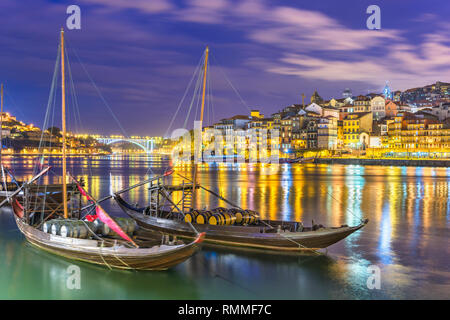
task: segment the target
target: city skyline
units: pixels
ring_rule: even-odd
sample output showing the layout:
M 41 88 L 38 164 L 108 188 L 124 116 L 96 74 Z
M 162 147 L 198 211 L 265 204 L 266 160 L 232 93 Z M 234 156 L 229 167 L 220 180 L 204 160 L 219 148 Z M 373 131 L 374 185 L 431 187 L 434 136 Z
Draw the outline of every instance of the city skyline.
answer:
M 234 1 L 135 1 L 131 4 L 121 1 L 83 0 L 75 3 L 81 7 L 82 21 L 81 30 L 66 31 L 69 45 L 74 48 L 116 115 L 120 120 L 128 135 L 144 134 L 163 135 L 167 128 L 205 46 L 209 45 L 213 55 L 211 72 L 216 114 L 213 122 L 235 114 L 248 113 L 246 107 L 259 109 L 267 115 L 293 103 L 301 103 L 301 92 L 308 97 L 317 89 L 323 98 L 340 98 L 344 89 L 350 87 L 355 95 L 381 91 L 387 79 L 395 91 L 425 85 L 440 81 L 447 82 L 450 77 L 448 33 L 450 24 L 444 22 L 447 11 L 443 1 L 424 4 L 414 1 L 404 5 L 381 1 L 381 30 L 368 30 L 365 25 L 368 15 L 365 11 L 370 2 L 365 1 L 316 4 L 280 2 L 276 5 L 257 0 L 240 2 L 238 7 Z M 41 126 L 47 101 L 58 40 L 58 31 L 67 18 L 66 7 L 73 3 L 41 0 L 19 4 L 8 0 L 1 3 L 2 27 L 0 37 L 8 50 L 3 51 L 0 65 L 2 72 L 1 81 L 6 83 L 6 111 L 11 111 L 25 121 Z M 104 134 L 118 133 L 119 129 L 111 115 L 105 115 L 106 109 L 72 53 L 71 60 L 82 113 L 90 115 L 83 120 L 87 131 L 101 127 Z M 237 89 L 245 102 L 241 102 L 223 76 L 222 71 Z M 398 16 L 399 10 L 406 15 Z

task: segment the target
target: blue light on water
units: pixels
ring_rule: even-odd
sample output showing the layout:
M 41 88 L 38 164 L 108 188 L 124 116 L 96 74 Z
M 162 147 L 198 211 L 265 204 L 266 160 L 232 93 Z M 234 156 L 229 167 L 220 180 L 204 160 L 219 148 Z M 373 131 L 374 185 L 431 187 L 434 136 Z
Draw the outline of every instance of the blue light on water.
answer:
M 391 239 L 392 235 L 391 234 L 392 230 L 391 219 L 391 213 L 390 208 L 388 203 L 386 203 L 382 211 L 381 223 L 380 230 L 379 253 L 380 259 L 383 264 L 392 264 L 391 249 Z

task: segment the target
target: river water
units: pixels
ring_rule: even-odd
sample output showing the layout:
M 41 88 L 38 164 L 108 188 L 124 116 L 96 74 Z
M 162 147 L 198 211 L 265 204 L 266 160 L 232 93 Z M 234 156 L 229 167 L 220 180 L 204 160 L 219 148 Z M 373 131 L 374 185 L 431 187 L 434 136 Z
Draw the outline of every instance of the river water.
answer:
M 0 210 L 0 299 L 405 299 L 450 299 L 450 168 L 395 167 L 340 165 L 289 164 L 266 166 L 246 164 L 201 166 L 198 175 L 200 183 L 242 206 L 259 212 L 263 218 L 301 220 L 308 226 L 312 221 L 326 225 L 357 224 L 361 218 L 369 218 L 369 225 L 328 249 L 323 255 L 277 256 L 244 252 L 204 249 L 184 263 L 167 271 L 159 272 L 112 271 L 98 266 L 68 260 L 39 250 L 28 244 L 16 227 L 8 208 Z M 70 158 L 68 164 L 70 172 L 86 181 L 87 188 L 96 199 L 109 194 L 110 188 L 118 190 L 143 180 L 153 174 L 164 172 L 170 163 L 160 157 L 112 155 Z M 14 170 L 17 178 L 24 179 L 31 177 L 35 160 L 31 157 L 4 158 L 5 164 Z M 81 289 L 67 289 L 68 267 L 73 263 L 81 268 Z M 145 204 L 149 191 L 140 187 L 127 195 L 128 200 Z M 55 158 L 50 160 L 54 172 L 44 178 L 44 182 L 55 182 L 59 180 L 61 159 Z M 198 207 L 224 205 L 205 194 L 200 194 L 196 202 Z M 112 200 L 104 203 L 104 208 L 112 215 L 124 215 Z M 177 167 L 174 172 L 191 177 L 191 167 Z M 380 289 L 373 288 L 373 276 L 379 269 Z M 173 183 L 182 183 L 182 178 L 174 173 Z

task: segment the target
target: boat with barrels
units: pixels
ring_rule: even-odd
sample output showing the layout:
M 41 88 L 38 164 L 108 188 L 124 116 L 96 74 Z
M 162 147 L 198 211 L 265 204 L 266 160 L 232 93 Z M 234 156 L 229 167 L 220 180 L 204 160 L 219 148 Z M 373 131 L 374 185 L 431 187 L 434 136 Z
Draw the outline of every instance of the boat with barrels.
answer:
M 191 209 L 186 211 L 180 211 L 190 199 L 186 196 L 193 187 L 186 184 L 182 190 L 184 194 L 179 206 L 170 197 L 171 187 L 162 183 L 151 185 L 150 190 L 153 202 L 147 207 L 138 207 L 129 203 L 118 193 L 113 196 L 119 205 L 142 229 L 155 231 L 185 239 L 194 239 L 197 232 L 206 232 L 205 245 L 230 247 L 254 250 L 261 250 L 268 253 L 301 253 L 325 248 L 345 238 L 363 227 L 368 221 L 367 219 L 355 226 L 342 225 L 335 227 L 326 227 L 320 224 L 313 224 L 309 227 L 305 226 L 300 222 L 279 220 L 262 220 L 257 212 L 243 209 L 233 204 L 228 208 L 221 207 L 208 210 Z M 208 192 L 214 192 L 199 185 Z M 168 205 L 158 206 L 164 202 Z
M 198 251 L 205 235 L 200 233 L 187 243 L 176 237 L 169 238 L 165 235 L 139 230 L 134 220 L 126 218 L 112 218 L 90 194 L 84 189 L 83 185 L 67 172 L 66 155 L 65 83 L 64 61 L 66 56 L 64 52 L 64 31 L 61 29 L 61 43 L 58 52 L 61 63 L 62 101 L 62 188 L 56 189 L 47 184 L 38 184 L 40 178 L 50 171 L 50 167 L 40 168 L 40 172 L 27 182 L 23 183 L 11 193 L 6 195 L 8 201 L 12 207 L 15 221 L 20 231 L 32 245 L 49 252 L 67 258 L 105 266 L 109 268 L 143 270 L 164 270 L 185 261 Z M 2 186 L 7 187 L 4 173 Z M 83 200 L 90 204 L 82 207 Z M 19 201 L 18 195 L 22 195 L 22 201 Z M 66 183 L 69 176 L 71 184 Z M 3 174 L 5 168 L 1 165 Z M 51 114 L 47 108 L 47 115 Z M 53 102 L 47 105 L 52 106 Z M 55 66 L 55 75 L 57 70 Z
M 22 233 L 31 244 L 41 249 L 66 258 L 101 265 L 109 268 L 143 270 L 165 270 L 186 260 L 199 250 L 204 234 L 199 234 L 192 242 L 186 243 L 175 237 L 171 239 L 158 234 L 139 231 L 133 220 L 118 221 L 114 224 L 119 226 L 132 242 L 124 240 L 114 229 L 118 230 L 115 226 L 109 228 L 108 224 L 100 223 L 96 226 L 93 222 L 86 221 L 75 218 L 61 218 L 44 221 L 49 216 L 37 211 L 29 212 L 15 198 L 11 198 L 11 204 L 13 209 L 15 222 Z M 37 222 L 42 219 L 44 223 Z
M 359 224 L 355 226 L 342 225 L 335 227 L 326 227 L 320 224 L 313 224 L 309 228 L 298 221 L 270 220 L 261 219 L 259 213 L 249 210 L 245 210 L 214 192 L 197 183 L 198 164 L 202 146 L 202 135 L 200 130 L 200 139 L 194 139 L 194 167 L 192 180 L 184 177 L 181 185 L 170 185 L 164 180 L 172 171 L 152 180 L 150 186 L 150 201 L 149 205 L 142 207 L 128 203 L 118 192 L 113 196 L 119 205 L 142 229 L 158 231 L 162 233 L 189 239 L 193 239 L 198 232 L 206 232 L 205 244 L 259 250 L 267 252 L 294 253 L 309 251 L 325 248 L 345 238 L 365 226 L 369 220 L 361 220 Z M 229 205 L 229 209 L 221 207 L 208 210 L 195 208 L 194 204 L 198 190 L 208 192 Z M 209 48 L 207 47 L 205 51 L 202 67 L 202 72 L 199 72 L 199 80 L 203 76 L 203 89 L 201 99 L 201 105 L 200 120 L 197 124 L 197 128 L 202 128 L 205 100 Z M 174 198 L 175 193 L 181 193 L 180 197 Z M 210 206 L 202 204 L 202 208 Z

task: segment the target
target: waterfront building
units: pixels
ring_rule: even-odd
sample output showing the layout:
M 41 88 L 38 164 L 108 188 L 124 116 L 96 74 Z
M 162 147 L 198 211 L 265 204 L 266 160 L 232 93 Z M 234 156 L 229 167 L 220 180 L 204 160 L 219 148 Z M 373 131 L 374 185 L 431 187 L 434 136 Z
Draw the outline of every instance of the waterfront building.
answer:
M 270 130 L 274 128 L 274 118 L 256 118 L 258 119 L 253 119 L 247 123 L 247 129 L 257 129 L 255 130 L 265 129 Z
M 337 148 L 338 128 L 337 118 L 332 116 L 327 116 L 319 119 L 317 123 L 317 147 L 320 149 L 334 150 Z
M 367 135 L 372 132 L 372 127 L 373 117 L 372 112 L 367 112 L 363 113 L 362 112 L 349 114 L 343 119 L 343 146 L 353 149 L 359 149 L 364 146 L 361 142 L 362 139 L 367 145 L 368 141 L 368 136 L 361 136 L 361 133 L 366 133 Z
M 371 148 L 381 148 L 382 146 L 382 137 L 378 135 L 370 135 L 369 139 L 369 143 L 368 147 Z
M 308 105 L 305 109 L 306 112 L 312 112 L 323 117 L 326 117 L 331 116 L 337 118 L 339 118 L 339 109 L 332 106 L 325 106 L 314 103 Z
M 450 98 L 450 83 L 446 83 L 438 81 L 437 81 L 434 87 L 435 90 L 439 92 L 440 92 L 441 97 L 446 99 Z
M 402 92 L 398 90 L 393 93 L 393 98 L 391 99 L 395 102 L 400 102 L 402 99 Z
M 405 112 L 403 113 L 398 113 L 393 122 L 388 125 L 388 136 L 387 147 L 391 150 L 399 152 L 417 152 L 428 153 L 432 152 L 437 153 L 448 153 L 450 146 L 450 122 L 439 122 L 438 118 L 430 114 L 419 112 L 415 114 Z
M 343 124 L 343 120 L 337 120 L 337 149 L 342 149 L 344 146 L 343 142 L 344 140 Z
M 318 134 L 318 130 L 317 123 L 318 123 L 317 119 L 311 119 L 307 122 L 306 126 L 307 142 L 307 149 L 317 149 L 318 147 L 318 140 L 317 142 Z
M 304 110 L 307 112 L 312 112 L 318 115 L 322 115 L 323 113 L 323 107 L 320 105 L 316 103 L 311 103 L 311 104 L 307 106 Z
M 242 145 L 246 138 L 246 130 L 248 126 L 248 123 L 252 121 L 252 116 L 238 115 L 229 118 L 223 119 L 218 123 L 214 125 L 215 133 L 215 141 L 216 147 L 223 149 L 223 154 L 229 155 L 230 154 L 234 154 L 239 145 Z M 258 121 L 262 115 L 256 109 L 251 112 L 257 121 Z M 216 141 L 217 135 L 217 131 L 221 132 L 223 136 L 223 148 L 221 147 L 222 141 Z
M 353 105 L 354 101 L 354 98 L 352 97 L 348 97 L 343 100 L 343 105 L 349 105 L 347 104 Z
M 450 84 L 438 81 L 435 84 L 427 85 L 423 87 L 413 88 L 405 90 L 402 94 L 402 101 L 411 103 L 415 103 L 419 101 L 423 101 L 425 100 L 431 102 L 436 102 L 442 100 L 450 100 L 450 94 L 449 87 L 450 89 Z
M 385 99 L 381 96 L 378 95 L 378 96 L 373 97 L 370 101 L 370 105 L 373 116 L 374 119 L 377 120 L 384 118 L 386 116 L 385 107 Z
M 300 110 L 296 115 L 292 116 L 287 116 L 281 120 L 281 149 L 289 153 L 298 149 L 304 149 L 307 145 L 307 123 L 312 120 L 315 120 L 320 116 L 314 112 L 307 112 L 304 110 Z
M 295 131 L 293 131 L 293 134 L 291 144 L 293 150 L 296 151 L 303 150 L 307 148 L 307 132 L 306 128 L 302 128 Z
M 337 108 L 330 106 L 326 106 L 328 107 L 324 107 L 323 110 L 322 117 L 330 117 L 330 116 L 335 118 L 338 119 L 339 117 L 340 112 L 339 108 Z
M 11 129 L 7 128 L 2 128 L 2 136 L 3 138 L 10 137 L 11 135 Z
M 391 100 L 387 100 L 385 106 L 385 116 L 388 117 L 394 117 L 397 115 L 399 108 L 397 104 L 393 101 Z
M 2 122 L 17 122 L 17 121 L 16 117 L 11 115 L 7 112 L 2 112 L 4 113 L 0 113 L 1 119 L 2 117 Z
M 250 118 L 253 119 L 263 119 L 264 117 L 263 113 L 262 115 L 259 110 L 253 109 L 255 110 L 251 110 Z
M 439 105 L 435 106 L 434 106 L 430 109 L 430 113 L 438 118 L 439 121 L 445 121 L 445 120 L 450 118 L 450 102 L 446 103 L 440 103 Z
M 251 119 L 249 116 L 241 115 L 237 115 L 230 118 L 223 119 L 221 120 L 216 124 L 214 126 L 215 129 L 220 130 L 226 135 L 227 134 L 232 134 L 233 131 L 240 129 L 244 129 L 247 127 L 247 123 L 251 121 Z
M 291 117 L 287 116 L 281 120 L 281 133 L 280 131 L 281 139 L 281 145 L 282 149 L 287 150 L 289 150 L 291 147 L 292 132 L 293 126 L 293 120 Z
M 340 99 L 336 99 L 332 98 L 329 102 L 329 106 L 331 106 L 339 109 L 341 107 L 345 105 L 346 103 L 346 99 L 344 98 Z M 351 101 L 353 101 L 352 99 Z M 351 100 L 351 97 L 350 98 Z
M 303 107 L 302 105 L 298 104 L 293 104 L 288 106 L 283 109 L 283 114 L 286 115 L 293 115 L 299 112 Z
M 354 104 L 354 108 L 353 112 L 368 112 L 372 110 L 370 108 L 371 104 L 371 98 L 366 96 L 360 95 L 354 100 L 353 106 Z

